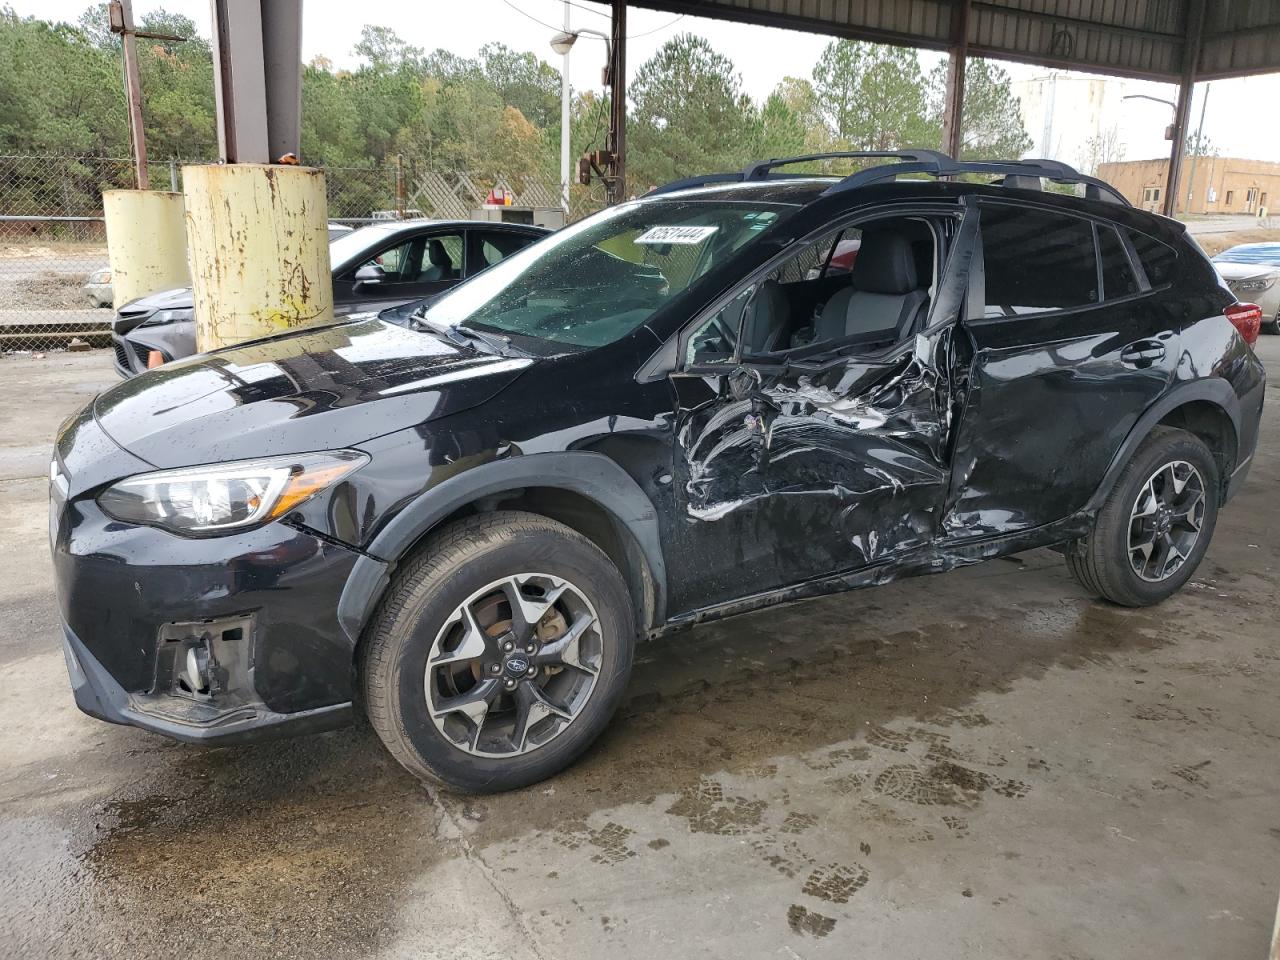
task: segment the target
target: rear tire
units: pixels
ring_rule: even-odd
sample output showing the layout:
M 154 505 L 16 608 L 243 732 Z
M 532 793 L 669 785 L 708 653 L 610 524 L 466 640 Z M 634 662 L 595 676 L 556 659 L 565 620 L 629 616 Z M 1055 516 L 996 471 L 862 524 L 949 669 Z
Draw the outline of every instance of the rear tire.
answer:
M 1185 430 L 1157 426 L 1140 446 L 1122 472 L 1095 519 L 1092 533 L 1068 547 L 1066 558 L 1070 573 L 1089 591 L 1120 605 L 1135 607 L 1159 603 L 1180 589 L 1193 575 L 1210 542 L 1216 521 L 1220 484 L 1217 464 L 1205 443 Z
M 367 634 L 358 660 L 363 703 L 372 727 L 394 757 L 414 775 L 468 792 L 494 792 L 522 787 L 550 776 L 572 763 L 605 728 L 626 689 L 637 631 L 629 593 L 616 567 L 593 542 L 561 523 L 533 514 L 502 511 L 466 518 L 439 531 L 396 575 Z

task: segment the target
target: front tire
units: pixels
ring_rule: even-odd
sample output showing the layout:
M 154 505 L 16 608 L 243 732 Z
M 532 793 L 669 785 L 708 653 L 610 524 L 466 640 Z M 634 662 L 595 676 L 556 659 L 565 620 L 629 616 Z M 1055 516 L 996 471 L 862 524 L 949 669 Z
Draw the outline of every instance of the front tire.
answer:
M 626 688 L 637 629 L 629 594 L 618 570 L 594 543 L 561 523 L 533 514 L 504 511 L 466 518 L 437 533 L 397 574 L 362 646 L 359 669 L 364 705 L 373 728 L 395 758 L 416 776 L 469 792 L 494 792 L 522 787 L 550 776 L 572 763 L 606 727 Z
M 1135 607 L 1155 604 L 1174 594 L 1192 577 L 1210 542 L 1215 525 L 1220 484 L 1217 464 L 1205 443 L 1185 430 L 1157 426 L 1140 446 L 1122 472 L 1096 518 L 1091 535 L 1070 545 L 1065 556 L 1072 575 L 1088 590 L 1120 605 Z

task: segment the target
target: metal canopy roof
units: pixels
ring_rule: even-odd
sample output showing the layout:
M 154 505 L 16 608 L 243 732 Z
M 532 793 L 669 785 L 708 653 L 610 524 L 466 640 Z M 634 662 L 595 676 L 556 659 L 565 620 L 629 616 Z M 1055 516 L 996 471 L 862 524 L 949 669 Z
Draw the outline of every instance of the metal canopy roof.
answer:
M 940 0 L 630 0 L 630 6 L 932 49 L 947 49 L 963 42 L 971 55 L 1169 82 L 1179 82 L 1190 72 L 1198 81 L 1280 71 L 1280 0 Z M 1183 51 L 1199 49 L 1195 64 L 1183 63 Z

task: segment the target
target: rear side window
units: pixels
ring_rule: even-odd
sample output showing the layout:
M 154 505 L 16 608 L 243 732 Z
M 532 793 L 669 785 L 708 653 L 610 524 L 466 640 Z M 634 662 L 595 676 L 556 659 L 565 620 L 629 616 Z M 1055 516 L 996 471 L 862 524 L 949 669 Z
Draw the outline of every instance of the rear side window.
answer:
M 1099 224 L 1097 230 L 1099 253 L 1103 278 L 1104 298 L 1108 300 L 1124 297 L 1139 292 L 1139 285 L 1128 256 L 1120 237 L 1114 228 Z
M 988 316 L 1011 316 L 1079 307 L 1099 302 L 1098 268 L 1091 222 L 1051 212 L 1000 205 L 983 206 L 981 218 L 987 312 Z
M 1173 282 L 1177 254 L 1171 247 L 1144 234 L 1134 231 L 1129 231 L 1129 237 L 1150 283 L 1154 287 Z

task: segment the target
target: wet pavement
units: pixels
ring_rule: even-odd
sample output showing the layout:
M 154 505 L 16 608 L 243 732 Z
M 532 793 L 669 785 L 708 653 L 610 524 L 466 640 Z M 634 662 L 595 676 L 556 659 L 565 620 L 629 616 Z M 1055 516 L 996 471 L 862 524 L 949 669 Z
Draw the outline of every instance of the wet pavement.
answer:
M 59 420 L 114 376 L 100 353 L 0 362 L 0 957 L 388 957 L 423 958 L 696 957 L 1260 957 L 1266 954 L 1280 882 L 1280 697 L 1280 391 L 1271 386 L 1259 455 L 1246 489 L 1220 516 L 1215 542 L 1191 585 L 1162 607 L 1127 611 L 1087 597 L 1048 550 L 740 618 L 642 646 L 629 702 L 603 739 L 568 773 L 524 791 L 476 800 L 425 788 L 399 769 L 366 728 L 249 747 L 201 749 L 88 719 L 74 708 L 55 634 L 45 523 L 46 446 Z M 1280 337 L 1263 337 L 1260 350 L 1280 384 Z

